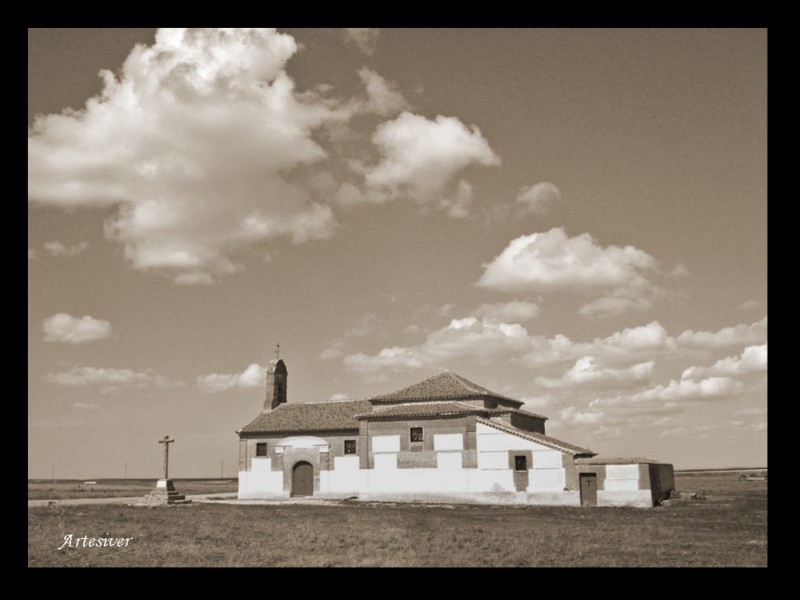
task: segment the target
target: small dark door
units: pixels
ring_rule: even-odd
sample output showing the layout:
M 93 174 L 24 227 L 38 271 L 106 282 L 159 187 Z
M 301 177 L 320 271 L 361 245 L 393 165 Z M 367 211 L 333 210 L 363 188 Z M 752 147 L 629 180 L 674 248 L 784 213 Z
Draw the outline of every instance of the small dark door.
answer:
M 302 496 L 312 496 L 314 484 L 313 475 L 313 468 L 311 464 L 307 462 L 299 462 L 293 467 L 292 494 L 293 497 Z
M 580 498 L 582 506 L 597 506 L 597 475 L 594 473 L 582 473 L 579 475 L 580 485 Z

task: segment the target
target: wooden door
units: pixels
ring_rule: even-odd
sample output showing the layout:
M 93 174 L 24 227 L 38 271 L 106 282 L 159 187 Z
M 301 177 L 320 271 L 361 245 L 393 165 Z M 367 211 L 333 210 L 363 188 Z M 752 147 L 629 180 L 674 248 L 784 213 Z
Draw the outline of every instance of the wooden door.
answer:
M 597 506 L 597 475 L 594 473 L 579 473 L 580 487 L 580 500 L 582 506 Z
M 292 490 L 292 497 L 303 496 L 312 496 L 314 485 L 313 468 L 311 464 L 307 462 L 299 462 L 293 467 Z

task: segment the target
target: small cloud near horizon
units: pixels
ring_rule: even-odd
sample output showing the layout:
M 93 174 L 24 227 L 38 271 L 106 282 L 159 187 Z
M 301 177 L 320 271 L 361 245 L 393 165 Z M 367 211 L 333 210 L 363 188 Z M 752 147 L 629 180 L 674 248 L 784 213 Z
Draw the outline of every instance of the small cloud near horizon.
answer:
M 111 325 L 108 321 L 96 319 L 88 315 L 78 318 L 65 313 L 58 313 L 46 319 L 42 325 L 46 342 L 61 342 L 77 344 L 105 339 L 111 337 Z

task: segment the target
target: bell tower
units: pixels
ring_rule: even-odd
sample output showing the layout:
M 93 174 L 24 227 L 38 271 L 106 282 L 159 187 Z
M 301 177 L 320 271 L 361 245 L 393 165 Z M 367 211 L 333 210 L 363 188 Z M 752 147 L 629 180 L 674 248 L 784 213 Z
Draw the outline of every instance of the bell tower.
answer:
M 276 358 L 270 361 L 266 373 L 266 396 L 264 404 L 264 411 L 274 410 L 280 405 L 287 402 L 287 370 L 284 361 L 279 358 L 280 345 L 278 344 L 275 351 Z

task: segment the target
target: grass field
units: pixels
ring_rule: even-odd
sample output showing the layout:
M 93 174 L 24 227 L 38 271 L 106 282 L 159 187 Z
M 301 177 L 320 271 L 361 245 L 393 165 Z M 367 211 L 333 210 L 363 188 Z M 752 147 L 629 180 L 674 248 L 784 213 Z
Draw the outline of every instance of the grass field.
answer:
M 412 505 L 377 503 L 254 505 L 200 504 L 153 508 L 101 505 L 28 509 L 28 566 L 246 566 L 283 567 L 362 566 L 554 566 L 563 567 L 698 566 L 767 566 L 767 482 L 740 482 L 736 476 L 676 476 L 676 489 L 689 493 L 705 488 L 706 500 L 677 499 L 668 506 L 651 509 L 485 506 L 467 505 Z M 67 534 L 95 537 L 133 537 L 127 548 L 68 548 L 57 550 Z
M 124 497 L 143 496 L 154 489 L 156 479 L 120 479 L 116 480 L 99 480 L 94 484 L 88 484 L 81 480 L 75 480 L 55 482 L 44 480 L 28 482 L 28 500 L 41 500 L 91 498 Z M 238 479 L 174 479 L 176 490 L 183 494 L 199 494 L 228 492 L 235 494 L 238 488 Z

